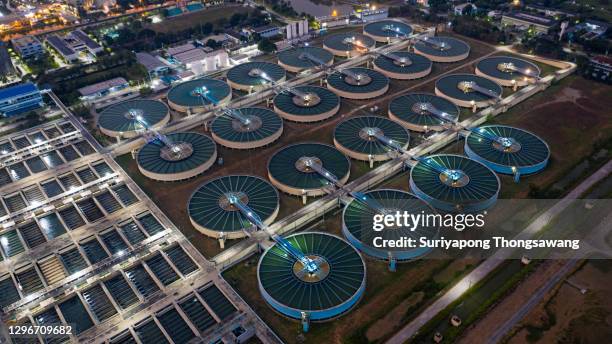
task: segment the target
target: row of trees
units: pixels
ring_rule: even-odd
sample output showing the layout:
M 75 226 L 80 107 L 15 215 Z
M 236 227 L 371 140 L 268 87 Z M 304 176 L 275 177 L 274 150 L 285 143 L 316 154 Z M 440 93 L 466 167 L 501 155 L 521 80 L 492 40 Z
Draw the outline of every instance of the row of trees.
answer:
M 477 18 L 461 16 L 462 17 L 455 17 L 452 22 L 453 31 L 463 35 L 485 41 L 493 44 L 506 43 L 509 41 L 510 37 L 509 33 L 504 30 L 500 30 L 499 28 L 488 21 L 480 18 Z
M 145 81 L 148 75 L 146 69 L 136 61 L 135 54 L 128 51 L 121 51 L 114 54 L 102 56 L 98 59 L 98 63 L 90 65 L 78 65 L 70 68 L 58 70 L 40 75 L 38 79 L 39 85 L 52 88 L 57 95 L 68 105 L 75 104 L 78 100 L 79 96 L 78 89 L 85 86 L 100 82 L 117 77 L 123 77 L 127 80 L 136 81 Z
M 106 35 L 103 38 L 107 45 L 117 49 L 127 49 L 135 51 L 149 51 L 154 50 L 186 40 L 194 38 L 200 39 L 213 33 L 221 33 L 225 28 L 251 26 L 255 27 L 265 25 L 268 21 L 259 8 L 254 10 L 246 13 L 235 13 L 228 19 L 224 17 L 220 18 L 214 22 L 201 22 L 183 30 L 170 32 L 159 32 L 150 27 L 146 27 L 141 21 L 134 21 L 126 24 L 123 28 L 119 29 L 113 37 Z

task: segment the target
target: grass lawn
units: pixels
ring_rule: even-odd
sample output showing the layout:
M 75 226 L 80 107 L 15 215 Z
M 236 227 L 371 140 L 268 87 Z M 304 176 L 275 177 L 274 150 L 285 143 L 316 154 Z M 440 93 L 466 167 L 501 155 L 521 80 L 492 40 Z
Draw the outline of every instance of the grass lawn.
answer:
M 199 11 L 185 14 L 174 17 L 166 18 L 162 22 L 148 25 L 147 27 L 157 32 L 166 33 L 176 32 L 191 28 L 199 24 L 204 24 L 208 22 L 217 25 L 219 20 L 222 18 L 230 19 L 233 14 L 249 12 L 249 9 L 241 6 L 224 6 L 222 7 L 218 7 L 206 9 Z

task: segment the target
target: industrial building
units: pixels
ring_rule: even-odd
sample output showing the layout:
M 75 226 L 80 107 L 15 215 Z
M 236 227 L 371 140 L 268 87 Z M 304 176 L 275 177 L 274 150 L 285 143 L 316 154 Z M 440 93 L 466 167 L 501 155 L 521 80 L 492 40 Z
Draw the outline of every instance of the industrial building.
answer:
M 69 34 L 74 38 L 84 44 L 86 50 L 91 54 L 95 56 L 103 51 L 103 47 L 95 41 L 89 37 L 86 33 L 81 30 L 74 30 Z M 81 48 L 76 50 L 82 50 Z
M 94 84 L 83 87 L 77 90 L 81 96 L 81 100 L 85 102 L 93 102 L 101 98 L 111 95 L 116 92 L 120 91 L 129 87 L 129 83 L 122 77 L 115 78 L 104 81 Z
M 196 75 L 200 75 L 220 69 L 229 66 L 229 57 L 226 51 L 222 49 L 208 52 L 203 48 L 197 47 L 192 43 L 188 43 L 179 46 L 171 47 L 166 50 L 170 58 L 170 61 L 182 67 Z
M 44 51 L 41 42 L 34 36 L 30 35 L 26 35 L 18 38 L 11 39 L 11 43 L 16 53 L 23 59 L 35 58 L 43 54 Z
M 308 37 L 310 37 L 309 32 L 309 27 L 308 20 L 303 20 L 299 21 L 288 23 L 285 29 L 285 35 L 287 40 L 290 41 L 298 39 L 302 39 Z
M 389 14 L 387 8 L 380 8 L 378 9 L 372 8 L 370 9 L 364 9 L 360 11 L 355 11 L 354 15 L 363 22 L 373 22 L 382 20 L 387 18 Z
M 502 15 L 502 19 L 501 21 L 502 25 L 514 27 L 523 30 L 527 30 L 533 27 L 536 33 L 543 34 L 548 34 L 552 28 L 556 27 L 558 23 L 555 19 L 535 14 L 522 12 L 513 12 L 511 13 L 507 13 Z
M 10 183 L 0 183 L 0 243 L 0 252 L 4 265 L 0 279 L 2 312 L 16 324 L 55 325 L 72 325 L 72 333 L 52 338 L 58 342 L 96 342 L 109 340 L 113 343 L 135 342 L 154 343 L 186 342 L 195 338 L 199 341 L 213 342 L 222 339 L 229 342 L 244 341 L 255 334 L 256 326 L 266 328 L 237 295 L 213 274 L 206 272 L 210 265 L 114 161 L 97 152 L 72 123 L 64 120 L 50 123 L 43 127 L 14 134 L 0 142 L 3 149 L 12 151 L 2 157 L 2 166 L 10 166 L 0 170 L 3 182 L 8 175 Z M 37 333 L 31 341 L 49 341 L 48 337 Z
M 281 27 L 280 27 L 268 25 L 265 26 L 243 29 L 243 33 L 247 36 L 257 35 L 260 37 L 266 38 L 270 38 L 281 34 Z
M 602 82 L 612 83 L 612 58 L 603 55 L 595 56 L 589 60 L 589 65 L 587 71 L 589 76 L 597 80 L 604 81 Z
M 136 58 L 139 64 L 143 65 L 147 71 L 150 77 L 153 78 L 166 74 L 171 68 L 156 57 L 148 53 L 144 52 L 136 52 Z
M 75 30 L 64 36 L 53 34 L 47 36 L 45 41 L 47 46 L 57 52 L 66 63 L 71 63 L 77 61 L 81 53 L 90 55 L 94 57 L 103 51 L 103 47 L 88 36 L 87 34 L 80 30 Z
M 32 83 L 24 83 L 0 89 L 0 115 L 3 117 L 9 117 L 27 112 L 44 106 L 44 104 L 41 93 L 36 85 Z
M 70 63 L 74 62 L 78 60 L 78 55 L 76 51 L 61 37 L 52 33 L 51 35 L 47 36 L 45 42 L 47 46 L 57 52 L 65 62 Z

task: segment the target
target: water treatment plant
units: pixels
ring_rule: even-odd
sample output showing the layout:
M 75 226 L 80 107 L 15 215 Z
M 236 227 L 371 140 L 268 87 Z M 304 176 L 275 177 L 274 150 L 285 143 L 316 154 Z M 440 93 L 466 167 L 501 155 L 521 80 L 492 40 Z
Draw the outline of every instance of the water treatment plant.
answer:
M 407 80 L 423 78 L 431 73 L 432 63 L 429 59 L 421 55 L 409 52 L 403 52 L 402 51 L 389 54 L 385 54 L 380 56 L 373 61 L 373 69 L 382 73 L 392 79 L 396 79 Z
M 340 98 L 333 92 L 323 87 L 311 86 L 300 86 L 293 89 L 293 92 L 286 92 L 278 94 L 273 100 L 275 112 L 285 119 L 290 121 L 301 122 L 313 122 L 322 121 L 335 115 L 340 110 Z M 301 94 L 295 95 L 296 91 Z
M 316 47 L 310 47 L 300 47 L 286 50 L 278 54 L 278 64 L 290 72 L 297 73 L 314 67 L 327 66 L 333 64 L 334 59 L 334 55 L 330 52 L 322 48 Z
M 173 110 L 188 114 L 202 112 L 213 107 L 213 102 L 206 97 L 203 97 L 203 93 L 207 93 L 210 98 L 215 99 L 217 104 L 226 104 L 231 100 L 232 94 L 231 89 L 225 82 L 218 80 L 205 78 L 190 81 L 179 84 L 175 86 L 169 91 L 167 96 L 168 100 L 168 104 Z
M 388 43 L 393 40 L 396 40 L 404 38 L 412 33 L 413 30 L 411 26 L 405 23 L 400 21 L 390 20 L 380 20 L 382 21 L 377 21 L 364 25 L 363 32 L 366 35 L 372 38 L 378 42 Z
M 327 78 L 327 84 L 328 88 L 341 97 L 351 99 L 369 99 L 381 96 L 386 93 L 389 87 L 389 79 L 381 73 L 367 68 L 349 68 L 344 70 L 335 72 Z
M 419 132 L 426 132 L 429 130 L 439 131 L 443 130 L 448 122 L 454 122 L 458 119 L 460 112 L 459 108 L 452 102 L 441 97 L 427 93 L 411 93 L 393 99 L 389 105 L 388 114 L 390 118 L 400 123 L 408 129 Z
M 156 128 L 160 128 L 166 125 L 170 119 L 170 114 L 167 105 L 162 102 L 150 100 L 130 100 L 110 106 L 99 114 L 98 125 L 102 133 L 109 136 L 119 138 L 127 138 L 134 137 L 145 130 L 141 122 L 144 121 L 151 127 Z
M 357 33 L 349 33 L 345 34 L 334 34 L 325 38 L 323 42 L 323 47 L 334 55 L 341 57 L 353 57 L 365 54 L 376 45 L 376 41 L 372 38 L 363 34 Z
M 438 216 L 506 215 L 505 198 L 529 198 L 560 160 L 555 136 L 515 114 L 513 107 L 542 92 L 574 71 L 576 65 L 542 59 L 454 33 L 449 22 L 432 27 L 398 17 L 359 21 L 337 14 L 314 19 L 320 26 L 316 33 L 301 36 L 302 21 L 287 23 L 287 40 L 278 41 L 270 28 L 256 30 L 246 26 L 237 51 L 230 54 L 230 39 L 219 46 L 230 58 L 221 61 L 204 40 L 168 47 L 148 60 L 148 90 L 87 108 L 90 116 L 77 115 L 78 106 L 66 106 L 52 89 L 42 92 L 62 117 L 0 137 L 0 314 L 5 325 L 70 326 L 74 332 L 48 337 L 39 333 L 29 338 L 12 338 L 3 327 L 0 338 L 13 343 L 260 343 L 429 342 L 454 335 L 449 326 L 468 332 L 469 314 L 459 317 L 454 307 L 488 280 L 474 272 L 487 268 L 492 275 L 498 272 L 492 258 L 465 262 L 434 247 L 381 246 L 380 242 L 448 238 L 448 225 L 376 228 L 375 221 L 397 213 Z M 362 18 L 379 15 L 373 5 L 358 12 Z M 268 50 L 250 41 L 264 38 L 276 48 Z M 199 55 L 204 62 L 203 73 L 193 73 Z M 249 6 L 235 5 L 236 14 Z

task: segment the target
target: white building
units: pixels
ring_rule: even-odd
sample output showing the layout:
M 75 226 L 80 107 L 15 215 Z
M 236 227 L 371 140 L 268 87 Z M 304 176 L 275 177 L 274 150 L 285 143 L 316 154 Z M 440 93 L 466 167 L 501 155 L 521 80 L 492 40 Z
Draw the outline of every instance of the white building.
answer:
M 196 47 L 191 43 L 190 43 L 170 48 L 167 49 L 167 53 L 173 58 L 175 62 L 183 66 L 196 75 L 199 75 L 218 70 L 229 66 L 229 57 L 226 51 L 222 49 L 216 50 L 211 52 L 207 52 L 206 49 Z
M 110 95 L 126 88 L 129 87 L 129 83 L 125 79 L 121 77 L 110 79 L 105 81 L 83 87 L 78 90 L 81 100 L 91 102 L 96 100 Z
M 287 40 L 291 40 L 305 36 L 309 34 L 308 20 L 301 20 L 303 21 L 298 21 L 290 23 L 285 27 L 286 36 Z
M 28 36 L 30 35 L 17 38 L 11 40 L 12 46 L 22 59 L 26 59 L 39 56 L 43 53 L 43 48 L 41 42 L 34 36 Z
M 375 9 L 363 10 L 360 12 L 356 12 L 355 15 L 364 22 L 371 22 L 381 20 L 388 18 L 388 11 L 387 7 L 382 9 Z
M 321 29 L 325 29 L 335 27 L 341 26 L 345 26 L 349 24 L 350 16 L 348 15 L 342 15 L 340 16 L 329 16 L 317 17 L 316 20 L 318 23 Z

